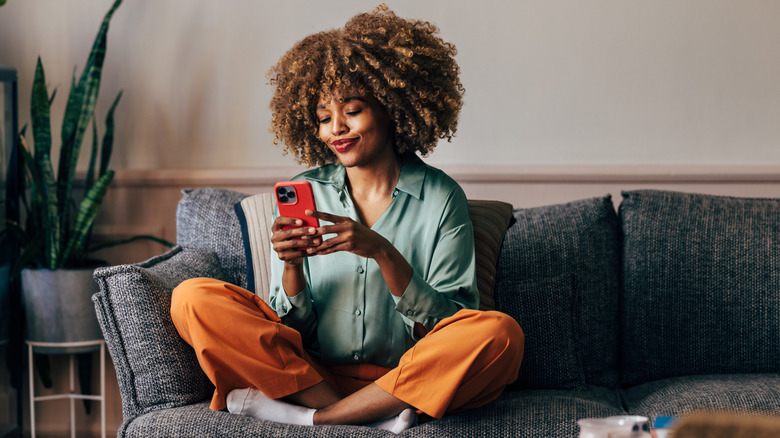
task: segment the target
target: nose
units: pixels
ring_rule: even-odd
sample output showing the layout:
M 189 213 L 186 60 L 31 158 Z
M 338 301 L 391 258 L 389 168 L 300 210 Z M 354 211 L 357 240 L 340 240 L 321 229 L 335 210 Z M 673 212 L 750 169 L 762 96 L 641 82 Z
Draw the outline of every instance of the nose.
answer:
M 338 136 L 348 132 L 348 128 L 345 122 L 345 117 L 339 114 L 332 115 L 332 124 L 331 128 L 333 136 Z

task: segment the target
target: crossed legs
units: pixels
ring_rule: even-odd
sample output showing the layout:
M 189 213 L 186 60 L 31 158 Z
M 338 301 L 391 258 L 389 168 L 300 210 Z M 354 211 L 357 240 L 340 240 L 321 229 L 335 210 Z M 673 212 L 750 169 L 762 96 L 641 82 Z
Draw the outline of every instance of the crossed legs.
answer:
M 193 346 L 201 366 L 216 388 L 210 408 L 219 410 L 240 404 L 242 408 L 257 402 L 263 405 L 254 416 L 267 415 L 270 406 L 278 407 L 281 411 L 298 410 L 309 423 L 266 418 L 262 419 L 300 424 L 373 424 L 393 431 L 405 423 L 412 424 L 415 408 L 438 419 L 445 413 L 483 405 L 498 397 L 506 384 L 516 379 L 523 351 L 523 334 L 515 320 L 500 313 L 463 310 L 441 322 L 401 358 L 399 366 L 345 398 L 327 374 L 303 349 L 299 333 L 283 325 L 267 304 L 249 291 L 217 280 L 193 279 L 185 282 L 174 290 L 171 312 L 174 323 L 183 339 Z

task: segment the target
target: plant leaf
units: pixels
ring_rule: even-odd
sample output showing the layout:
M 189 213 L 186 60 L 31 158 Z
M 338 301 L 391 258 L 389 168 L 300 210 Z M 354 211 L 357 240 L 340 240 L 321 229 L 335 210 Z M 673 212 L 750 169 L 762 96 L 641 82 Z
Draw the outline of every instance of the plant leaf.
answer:
M 45 157 L 49 156 L 52 142 L 50 120 L 50 104 L 48 92 L 46 87 L 45 74 L 41 59 L 42 58 L 38 57 L 34 78 L 31 100 L 31 115 L 34 143 L 36 151 L 35 155 L 37 159 L 41 160 Z
M 108 171 L 109 162 L 112 155 L 115 126 L 114 119 L 114 114 L 116 107 L 122 96 L 123 92 L 121 90 L 115 99 L 106 116 L 106 131 L 104 134 L 100 156 L 101 156 L 101 163 L 99 173 L 99 175 L 102 175 Z
M 74 254 L 82 253 L 85 244 L 87 235 L 93 224 L 97 214 L 100 205 L 114 176 L 114 171 L 109 171 L 101 176 L 87 193 L 79 206 L 73 232 L 64 253 L 59 267 L 63 267 L 65 262 Z
M 50 165 L 38 167 L 39 162 L 32 154 L 24 138 L 20 136 L 21 153 L 31 179 L 32 193 L 38 195 L 31 200 L 40 208 L 32 208 L 28 220 L 32 221 L 32 227 L 27 228 L 49 230 L 44 239 L 44 259 L 41 263 L 43 267 L 51 268 L 56 264 L 60 254 L 61 230 L 57 214 L 56 183 Z
M 98 135 L 96 123 L 96 119 L 93 115 L 92 122 L 92 147 L 91 151 L 89 164 L 86 176 L 85 185 L 85 190 L 89 190 L 94 183 L 95 179 L 95 170 L 97 158 L 98 150 Z
M 105 57 L 106 49 L 107 34 L 111 17 L 123 0 L 116 0 L 104 17 L 81 77 L 76 87 L 71 89 L 71 93 L 76 93 L 69 99 L 64 120 L 69 123 L 63 122 L 62 137 L 62 145 L 60 156 L 57 193 L 62 221 L 64 225 L 68 218 L 67 211 L 68 203 L 71 196 L 73 183 L 83 136 L 89 122 L 93 115 L 97 100 L 102 73 L 102 68 Z

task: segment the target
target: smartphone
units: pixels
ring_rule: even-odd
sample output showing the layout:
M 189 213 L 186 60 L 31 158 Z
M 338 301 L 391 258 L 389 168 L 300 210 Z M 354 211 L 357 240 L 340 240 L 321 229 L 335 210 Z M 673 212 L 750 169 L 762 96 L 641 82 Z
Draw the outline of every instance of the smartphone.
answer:
M 305 215 L 305 210 L 316 210 L 315 202 L 311 185 L 308 181 L 283 181 L 276 184 L 274 188 L 275 195 L 279 211 L 279 216 L 298 218 L 303 221 L 303 227 L 319 227 L 319 222 L 316 218 Z M 296 228 L 296 226 L 286 226 L 282 229 Z

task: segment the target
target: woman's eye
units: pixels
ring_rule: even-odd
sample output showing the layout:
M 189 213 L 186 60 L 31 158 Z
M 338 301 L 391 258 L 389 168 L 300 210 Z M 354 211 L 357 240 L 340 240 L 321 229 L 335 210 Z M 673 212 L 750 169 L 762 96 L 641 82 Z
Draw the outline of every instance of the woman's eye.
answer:
M 319 121 L 320 124 L 324 124 L 329 122 L 331 118 L 329 117 L 323 117 L 325 118 L 320 118 Z
M 346 112 L 346 114 L 350 116 L 354 116 L 360 114 L 362 111 L 362 109 L 356 109 L 358 110 L 354 110 Z

